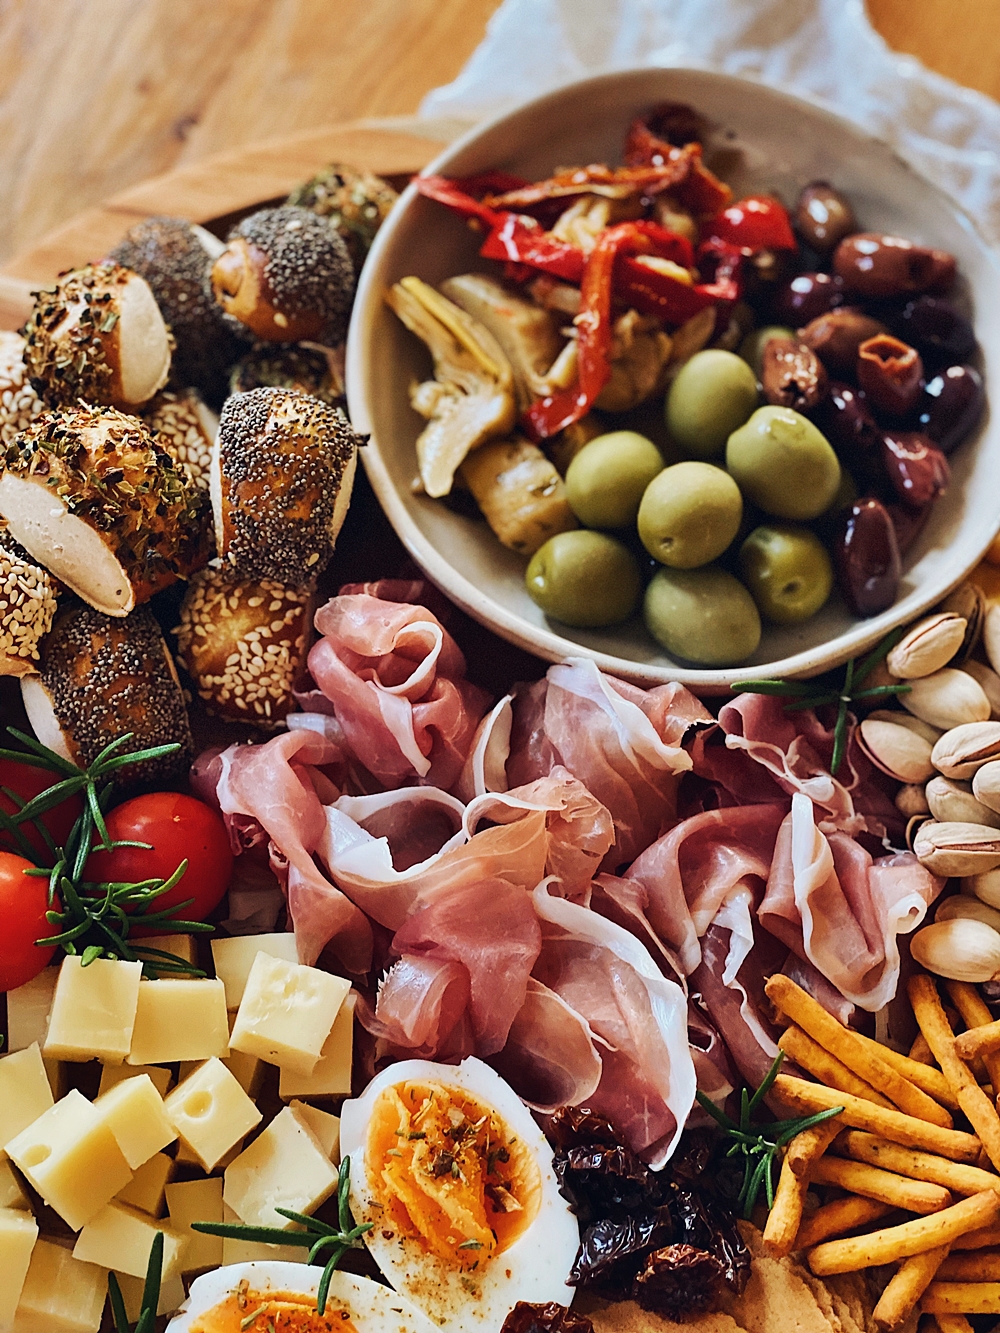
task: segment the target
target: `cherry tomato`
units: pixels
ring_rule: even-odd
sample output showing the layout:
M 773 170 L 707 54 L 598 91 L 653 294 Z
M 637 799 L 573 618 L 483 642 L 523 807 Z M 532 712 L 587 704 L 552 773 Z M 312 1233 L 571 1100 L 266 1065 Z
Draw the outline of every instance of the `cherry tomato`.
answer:
M 151 849 L 124 847 L 108 852 L 94 852 L 87 862 L 86 879 L 93 881 L 137 882 L 154 878 L 169 878 L 183 859 L 188 858 L 189 866 L 176 887 L 153 901 L 152 911 L 163 911 L 193 897 L 194 902 L 179 913 L 182 918 L 203 921 L 225 894 L 233 861 L 228 835 L 221 817 L 212 808 L 192 796 L 171 792 L 157 792 L 134 797 L 109 812 L 106 822 L 111 839 L 140 841 L 151 844 Z M 171 927 L 165 923 L 154 931 L 134 929 L 133 934 L 170 933 Z
M 26 802 L 59 781 L 59 776 L 51 771 L 11 760 L 0 760 L 0 788 L 7 788 L 16 793 L 22 802 Z M 82 800 L 77 795 L 63 801 L 40 819 L 58 847 L 63 845 L 82 809 Z M 51 864 L 45 842 L 33 822 L 25 822 L 20 827 L 31 846 L 46 863 Z M 0 809 L 11 816 L 19 808 L 11 798 L 0 792 Z M 13 840 L 4 830 L 0 829 L 0 849 L 18 851 Z
M 13 990 L 34 978 L 50 961 L 55 951 L 54 947 L 40 948 L 34 943 L 59 931 L 46 920 L 48 882 L 46 878 L 25 876 L 23 871 L 33 869 L 32 862 L 11 853 L 0 851 L 0 918 L 4 922 L 0 932 L 0 991 Z

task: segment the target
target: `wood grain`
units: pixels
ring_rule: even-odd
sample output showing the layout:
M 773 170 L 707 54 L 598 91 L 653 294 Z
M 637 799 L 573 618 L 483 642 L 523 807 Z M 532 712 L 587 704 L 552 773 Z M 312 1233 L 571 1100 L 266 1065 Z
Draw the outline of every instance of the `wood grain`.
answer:
M 1000 26 L 1000 0 L 867 0 L 867 9 L 873 25 L 894 49 L 917 57 L 930 69 L 1000 100 L 1000 48 L 997 37 Z

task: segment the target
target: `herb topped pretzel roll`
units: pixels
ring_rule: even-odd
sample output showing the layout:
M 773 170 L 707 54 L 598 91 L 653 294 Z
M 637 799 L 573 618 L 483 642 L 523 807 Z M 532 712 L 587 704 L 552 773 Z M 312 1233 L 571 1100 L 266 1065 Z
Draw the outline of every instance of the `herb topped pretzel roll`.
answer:
M 139 608 L 125 620 L 113 618 L 76 602 L 62 611 L 44 642 L 36 674 L 24 676 L 20 684 L 26 713 L 38 740 L 81 767 L 89 765 L 106 745 L 126 732 L 134 733 L 122 753 L 177 742 L 182 747 L 177 753 L 127 769 L 128 781 L 172 781 L 186 772 L 194 752 L 184 697 L 174 664 L 157 621 L 148 608 Z
M 111 408 L 80 407 L 62 412 L 46 412 L 0 452 L 6 471 L 0 475 L 0 513 L 8 522 L 11 534 L 32 557 L 98 610 L 122 617 L 159 590 L 206 562 L 209 552 L 208 497 L 190 484 L 169 453 L 160 448 L 142 421 Z
M 312 586 L 329 560 L 349 506 L 360 440 L 342 412 L 294 390 L 262 388 L 228 398 L 222 412 L 211 472 L 211 491 L 218 553 L 242 578 L 270 579 L 289 586 Z
M 51 627 L 56 608 L 57 584 L 11 536 L 5 524 L 0 524 L 0 675 L 20 676 L 37 670 L 38 644 Z
M 231 233 L 227 247 L 214 263 L 211 276 L 215 296 L 222 309 L 242 325 L 250 336 L 265 342 L 295 342 L 308 339 L 334 345 L 343 340 L 354 288 L 354 269 L 347 247 L 335 229 L 307 209 L 286 206 L 258 211 L 241 221 Z
M 261 344 L 255 347 L 234 365 L 230 373 L 230 388 L 232 393 L 244 393 L 259 387 L 272 387 L 292 389 L 311 395 L 330 405 L 341 405 L 345 402 L 342 369 L 336 352 L 316 344 L 299 344 L 290 345 Z
M 295 189 L 285 202 L 289 205 L 301 206 L 326 219 L 345 241 L 358 272 L 378 230 L 398 198 L 397 191 L 379 176 L 341 164 L 332 164 L 311 179 Z
M 126 409 L 144 404 L 166 383 L 171 363 L 171 338 L 150 287 L 140 275 L 118 264 L 107 262 L 70 271 L 59 278 L 55 287 L 35 293 L 35 309 L 26 324 L 24 358 L 34 389 L 49 407 L 74 404 L 81 399 L 93 404 L 112 405 Z
M 207 490 L 211 454 L 218 428 L 218 416 L 202 401 L 196 389 L 189 389 L 182 392 L 163 391 L 154 398 L 143 412 L 143 419 L 154 436 L 156 444 L 167 451 L 186 472 L 191 483 L 199 489 Z

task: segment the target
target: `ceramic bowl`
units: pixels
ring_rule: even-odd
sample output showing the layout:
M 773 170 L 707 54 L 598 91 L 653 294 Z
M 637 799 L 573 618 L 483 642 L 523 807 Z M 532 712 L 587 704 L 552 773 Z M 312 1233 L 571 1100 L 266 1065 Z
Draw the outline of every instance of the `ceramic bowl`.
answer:
M 420 567 L 452 600 L 501 636 L 548 660 L 590 656 L 603 669 L 647 685 L 676 679 L 709 694 L 749 676 L 811 676 L 839 664 L 936 603 L 976 564 L 1000 525 L 1000 418 L 988 419 L 952 456 L 953 482 L 907 557 L 899 596 L 889 611 L 858 621 L 836 595 L 817 616 L 796 627 L 766 627 L 757 652 L 746 664 L 717 671 L 674 662 L 645 631 L 641 619 L 604 630 L 574 630 L 547 619 L 526 594 L 523 559 L 502 547 L 485 524 L 454 513 L 444 503 L 413 494 L 415 441 L 425 422 L 408 405 L 409 383 L 431 376 L 430 357 L 418 339 L 406 331 L 384 302 L 384 292 L 396 280 L 412 273 L 433 284 L 462 271 L 497 269 L 477 256 L 477 236 L 462 220 L 408 188 L 381 231 L 362 274 L 348 341 L 347 392 L 354 425 L 372 436 L 362 456 L 371 482 L 396 531 Z M 936 187 L 913 171 L 889 147 L 825 109 L 753 82 L 701 71 L 647 69 L 602 76 L 566 86 L 472 132 L 436 159 L 426 170 L 459 177 L 496 167 L 538 180 L 562 165 L 619 161 L 625 130 L 633 117 L 663 100 L 690 103 L 712 123 L 716 138 L 732 150 L 725 176 L 737 196 L 767 190 L 791 203 L 809 180 L 829 179 L 852 201 L 862 229 L 900 234 L 954 253 L 971 300 L 988 386 L 1000 384 L 1000 264 L 969 218 Z

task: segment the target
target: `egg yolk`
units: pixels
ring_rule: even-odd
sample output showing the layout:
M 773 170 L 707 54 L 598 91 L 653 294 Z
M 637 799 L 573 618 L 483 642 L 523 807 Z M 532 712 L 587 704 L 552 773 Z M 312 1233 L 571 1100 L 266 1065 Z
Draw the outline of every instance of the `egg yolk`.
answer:
M 190 1325 L 189 1333 L 358 1333 L 349 1311 L 328 1299 L 324 1314 L 319 1316 L 314 1299 L 291 1293 L 256 1293 L 241 1284 L 240 1288 L 219 1304 L 195 1318 Z
M 464 1271 L 474 1270 L 510 1246 L 538 1215 L 542 1177 L 531 1153 L 493 1110 L 463 1090 L 430 1082 L 402 1084 L 383 1090 L 373 1108 L 366 1149 L 366 1168 L 371 1190 L 383 1210 L 382 1229 L 390 1222 L 401 1234 L 417 1238 L 428 1251 Z

